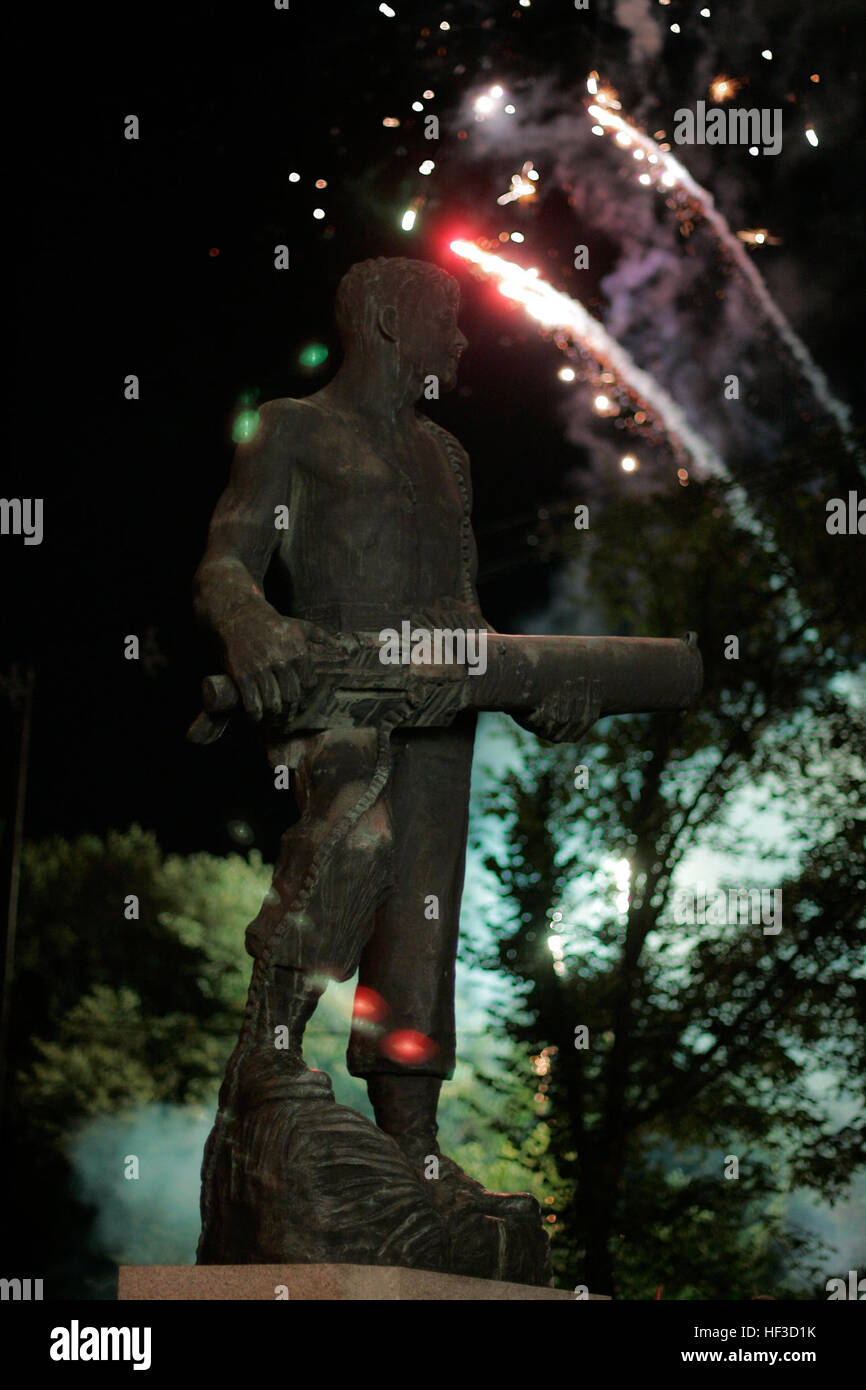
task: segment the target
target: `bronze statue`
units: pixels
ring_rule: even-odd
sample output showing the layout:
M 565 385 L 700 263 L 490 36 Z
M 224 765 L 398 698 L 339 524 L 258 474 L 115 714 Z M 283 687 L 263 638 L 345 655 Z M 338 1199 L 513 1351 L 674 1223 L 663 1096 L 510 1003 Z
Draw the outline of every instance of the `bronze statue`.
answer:
M 204 1156 L 200 1263 L 320 1261 L 404 1264 L 540 1283 L 549 1279 L 546 1237 L 532 1196 L 488 1193 L 438 1150 L 436 1114 L 440 1088 L 455 1064 L 454 967 L 466 848 L 470 774 L 477 709 L 502 708 L 545 738 L 578 740 L 601 713 L 688 706 L 700 687 L 700 659 L 692 642 L 501 636 L 485 622 L 477 598 L 469 461 L 458 440 L 417 410 L 427 382 L 452 389 L 466 340 L 457 325 L 458 282 L 431 263 L 381 258 L 352 266 L 339 285 L 335 313 L 346 356 L 333 381 L 308 398 L 273 400 L 262 406 L 257 433 L 236 451 L 230 482 L 217 506 L 195 585 L 196 612 L 221 641 L 227 674 L 205 683 L 206 710 L 189 733 L 202 743 L 219 736 L 234 705 L 263 726 L 272 766 L 290 769 L 301 818 L 284 836 L 271 890 L 245 937 L 254 965 L 245 1021 L 221 1091 L 219 1113 Z M 303 1061 L 302 1034 L 329 979 L 348 980 L 358 970 L 359 1005 L 346 1059 L 351 1074 L 365 1077 L 378 1128 L 335 1103 L 329 1078 Z M 291 584 L 291 618 L 279 614 L 264 595 L 265 576 L 273 564 Z

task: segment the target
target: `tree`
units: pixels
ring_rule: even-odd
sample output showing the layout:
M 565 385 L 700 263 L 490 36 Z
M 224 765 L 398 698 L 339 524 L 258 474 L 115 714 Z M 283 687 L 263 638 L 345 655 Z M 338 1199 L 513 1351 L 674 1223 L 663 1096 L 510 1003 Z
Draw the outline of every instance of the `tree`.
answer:
M 7 1190 L 15 1196 L 4 1226 L 4 1251 L 9 1267 L 39 1272 L 49 1297 L 113 1297 L 117 1263 L 172 1263 L 192 1258 L 198 1233 L 197 1182 L 204 1142 L 228 1056 L 233 1049 L 245 1004 L 250 962 L 244 948 L 244 927 L 256 915 L 271 878 L 260 856 L 164 855 L 153 835 L 133 826 L 129 831 L 25 845 L 18 958 L 10 1055 L 10 1104 L 2 1156 Z M 542 1185 L 541 1178 L 526 1179 L 521 1148 L 505 1141 L 500 1154 L 490 1153 L 491 1116 L 501 1106 L 495 1089 L 478 1094 L 471 1060 L 463 1060 L 442 1105 L 443 1143 L 498 1187 Z M 345 1072 L 344 1057 L 351 1020 L 353 987 L 346 985 L 328 990 L 308 1031 L 307 1056 L 333 1076 L 338 1101 L 366 1110 L 366 1085 Z M 124 1162 L 130 1150 L 142 1160 L 142 1182 L 125 1183 Z
M 269 879 L 259 857 L 164 856 L 153 836 L 135 827 L 129 831 L 25 845 L 9 1065 L 11 1081 L 3 1153 L 7 1192 L 16 1194 L 6 1232 L 6 1256 L 22 1268 L 39 1268 L 55 1296 L 81 1296 L 83 1279 L 102 1291 L 108 1266 L 91 1240 L 92 1211 L 76 1197 L 66 1152 L 79 1127 L 98 1116 L 113 1116 L 143 1105 L 211 1103 L 238 1027 L 245 991 L 242 927 L 256 912 Z
M 573 573 L 576 604 L 589 593 L 600 630 L 648 636 L 698 629 L 705 666 L 705 695 L 690 715 L 637 716 L 601 722 L 579 751 L 520 740 L 525 762 L 489 804 L 502 823 L 502 843 L 486 860 L 504 900 L 497 945 L 483 963 L 512 977 L 523 1008 L 504 1019 L 506 1029 L 536 1057 L 557 1167 L 572 1193 L 557 1229 L 557 1264 L 569 1283 L 627 1296 L 650 1297 L 659 1283 L 679 1297 L 745 1297 L 767 1282 L 777 1294 L 817 1274 L 815 1243 L 784 1226 L 784 1196 L 796 1185 L 833 1200 L 866 1158 L 863 1119 L 839 1120 L 839 1101 L 857 1099 L 866 997 L 861 957 L 866 883 L 861 794 L 866 717 L 843 683 L 866 657 L 855 572 L 857 539 L 827 535 L 823 500 L 837 460 L 827 440 L 779 462 L 786 486 L 752 498 L 759 522 L 731 515 L 741 505 L 733 489 L 717 482 L 694 483 L 671 497 L 613 497 L 595 513 Z M 713 848 L 733 857 L 735 877 L 722 887 L 782 892 L 782 926 L 740 920 L 727 899 L 724 921 L 676 922 L 677 891 L 699 894 L 697 854 Z M 835 1104 L 810 1084 L 821 1067 L 833 1077 Z M 589 786 L 575 790 L 575 763 L 588 765 Z M 769 809 L 775 819 L 775 844 L 760 816 Z

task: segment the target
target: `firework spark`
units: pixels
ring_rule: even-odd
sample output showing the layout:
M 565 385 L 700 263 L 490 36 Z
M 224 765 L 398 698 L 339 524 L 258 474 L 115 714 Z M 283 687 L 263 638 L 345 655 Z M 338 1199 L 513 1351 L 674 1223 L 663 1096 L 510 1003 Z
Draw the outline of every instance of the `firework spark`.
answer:
M 497 203 L 504 206 L 513 201 L 532 199 L 537 194 L 536 182 L 539 176 L 531 161 L 526 161 L 519 174 L 514 174 L 511 178 L 509 191 L 497 198 Z
M 655 419 L 674 444 L 689 454 L 703 472 L 725 478 L 729 476 L 723 461 L 707 441 L 692 428 L 675 402 L 652 376 L 637 365 L 626 351 L 582 305 L 539 278 L 537 270 L 527 269 L 503 257 L 486 251 L 470 241 L 456 240 L 451 243 L 452 251 L 498 281 L 500 294 L 520 303 L 531 317 L 549 329 L 565 331 L 594 357 Z M 596 405 L 599 414 L 611 413 L 605 405 Z M 608 398 L 596 397 L 597 402 Z
M 737 232 L 737 237 L 746 244 L 759 246 L 768 245 L 782 245 L 782 239 L 771 235 L 767 228 L 758 228 L 756 229 L 744 229 Z
M 720 74 L 710 83 L 709 92 L 712 100 L 716 102 L 730 101 L 740 88 L 741 84 L 738 80 L 731 78 L 724 74 Z
M 816 399 L 837 424 L 848 445 L 852 448 L 850 408 L 834 395 L 825 376 L 771 295 L 752 259 L 715 205 L 712 195 L 695 181 L 685 168 L 665 149 L 614 110 L 610 92 L 606 89 L 598 92 L 597 99 L 586 108 L 597 129 L 612 133 L 617 144 L 638 157 L 641 170 L 638 181 L 681 191 L 703 217 L 742 275 L 759 306 L 808 382 Z

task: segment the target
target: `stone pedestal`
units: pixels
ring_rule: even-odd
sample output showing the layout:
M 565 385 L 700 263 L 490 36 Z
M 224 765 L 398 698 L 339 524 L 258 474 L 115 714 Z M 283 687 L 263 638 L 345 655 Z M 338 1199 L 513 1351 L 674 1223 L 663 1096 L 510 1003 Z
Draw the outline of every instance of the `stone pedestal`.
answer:
M 350 1264 L 286 1265 L 120 1266 L 118 1296 L 119 1300 L 213 1300 L 236 1301 L 242 1300 L 293 1301 L 449 1301 L 576 1300 L 572 1291 L 445 1274 L 418 1269 Z M 590 1295 L 591 1301 L 609 1301 L 604 1296 Z

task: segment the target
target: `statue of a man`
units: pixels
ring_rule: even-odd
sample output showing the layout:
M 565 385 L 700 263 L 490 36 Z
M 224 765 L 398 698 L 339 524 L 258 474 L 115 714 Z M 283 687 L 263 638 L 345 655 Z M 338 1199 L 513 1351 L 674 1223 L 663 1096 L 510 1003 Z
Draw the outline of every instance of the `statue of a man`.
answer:
M 335 313 L 346 357 L 332 382 L 306 399 L 276 399 L 262 406 L 257 434 L 236 450 L 230 483 L 217 505 L 196 582 L 196 610 L 222 641 L 226 665 L 250 717 L 267 721 L 295 711 L 312 676 L 310 654 L 333 646 L 339 634 L 397 629 L 406 618 L 427 628 L 488 630 L 475 591 L 477 556 L 470 523 L 471 491 L 468 457 L 456 439 L 417 410 L 427 382 L 435 377 L 441 390 L 453 389 L 466 339 L 457 324 L 459 285 L 431 263 L 380 258 L 354 265 L 339 284 Z M 247 949 L 256 959 L 245 1028 L 223 1088 L 258 1086 L 268 1099 L 318 1097 L 331 1085 L 325 1074 L 305 1067 L 302 1034 L 328 979 L 346 980 L 359 970 L 359 1014 L 374 1013 L 380 1027 L 353 1029 L 347 1059 L 350 1073 L 365 1077 L 378 1126 L 394 1138 L 416 1168 L 437 1156 L 440 1180 L 430 1186 L 439 1201 L 469 1203 L 490 1214 L 524 1211 L 531 1198 L 487 1193 L 438 1151 L 436 1114 L 440 1087 L 455 1065 L 454 971 L 464 870 L 475 715 L 470 710 L 445 728 L 331 729 L 294 738 L 286 746 L 301 816 L 284 836 L 272 888 L 247 934 Z M 262 591 L 269 566 L 278 566 L 291 587 L 291 618 L 276 612 Z M 595 716 L 589 708 L 581 726 L 566 730 L 556 701 L 527 722 L 542 734 L 578 736 Z M 288 1047 L 274 1048 L 274 1029 L 287 1028 Z M 288 529 L 275 527 L 275 516 L 287 506 Z

